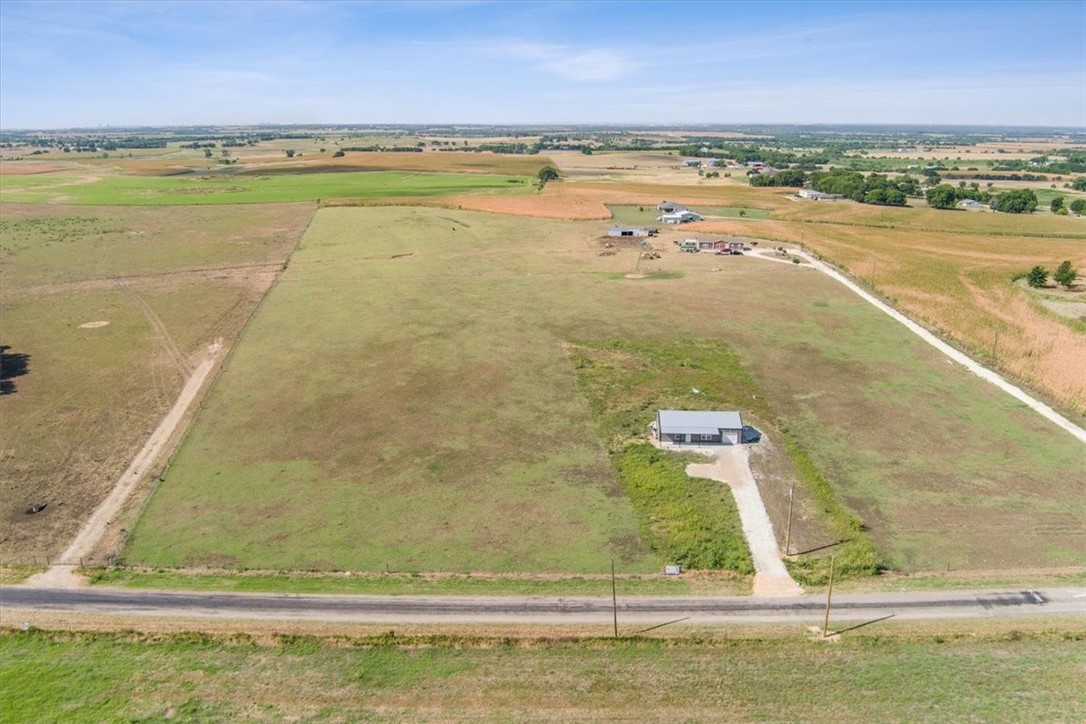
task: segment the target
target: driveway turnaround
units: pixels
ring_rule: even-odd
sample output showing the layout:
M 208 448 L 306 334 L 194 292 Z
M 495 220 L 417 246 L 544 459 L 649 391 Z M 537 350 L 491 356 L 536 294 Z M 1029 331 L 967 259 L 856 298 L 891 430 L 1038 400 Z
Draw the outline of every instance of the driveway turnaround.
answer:
M 748 449 L 741 445 L 721 446 L 713 451 L 714 462 L 706 464 L 689 464 L 686 469 L 687 476 L 713 479 L 726 484 L 731 488 L 738 508 L 742 526 L 751 554 L 756 574 L 753 589 L 754 596 L 794 596 L 802 594 L 802 589 L 790 576 L 782 560 L 772 524 L 749 466 Z

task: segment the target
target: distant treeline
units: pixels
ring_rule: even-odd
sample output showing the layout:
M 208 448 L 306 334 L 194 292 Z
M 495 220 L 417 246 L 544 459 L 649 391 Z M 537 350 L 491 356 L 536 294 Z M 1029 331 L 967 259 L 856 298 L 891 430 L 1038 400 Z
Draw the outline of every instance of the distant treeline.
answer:
M 370 146 L 359 146 L 343 147 L 341 151 L 366 152 L 422 152 L 423 148 L 416 146 L 394 146 L 372 145 Z
M 1055 174 L 1086 173 L 1086 151 L 1073 151 L 1065 152 L 1066 160 L 1062 161 L 1054 161 L 1045 156 L 1034 157 L 1028 160 L 1002 160 L 993 165 L 993 170 L 1006 171 L 1019 171 L 1027 169 L 1031 169 L 1042 172 Z
M 908 175 L 892 178 L 879 174 L 866 175 L 855 171 L 838 169 L 822 172 L 807 172 L 797 169 L 786 169 L 773 174 L 759 174 L 750 176 L 750 185 L 755 186 L 809 187 L 823 193 L 836 194 L 860 203 L 879 205 L 904 206 L 908 196 L 919 196 L 921 192 L 918 180 Z
M 1015 173 L 1005 174 L 984 173 L 976 172 L 961 172 L 951 171 L 943 174 L 944 177 L 950 179 L 971 179 L 989 181 L 1047 181 L 1048 177 L 1044 175 L 1028 173 L 1022 174 Z

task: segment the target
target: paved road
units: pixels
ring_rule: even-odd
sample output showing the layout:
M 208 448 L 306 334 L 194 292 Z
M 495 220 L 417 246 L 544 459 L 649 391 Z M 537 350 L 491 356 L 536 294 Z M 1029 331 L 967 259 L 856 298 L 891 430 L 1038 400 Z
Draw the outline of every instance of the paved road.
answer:
M 435 597 L 315 595 L 170 592 L 102 588 L 56 589 L 0 586 L 0 609 L 7 619 L 16 609 L 180 618 L 214 618 L 389 623 L 438 623 L 609 624 L 612 618 L 610 598 L 464 597 Z M 1019 590 L 845 594 L 834 596 L 832 620 L 837 623 L 866 621 L 894 615 L 897 619 L 940 619 L 1046 615 L 1086 615 L 1086 592 L 1082 589 Z M 821 622 L 824 603 L 822 596 L 802 596 L 789 598 L 761 599 L 749 597 L 631 597 L 618 600 L 619 623 L 655 624 L 678 619 L 697 624 L 718 624 L 744 622 Z

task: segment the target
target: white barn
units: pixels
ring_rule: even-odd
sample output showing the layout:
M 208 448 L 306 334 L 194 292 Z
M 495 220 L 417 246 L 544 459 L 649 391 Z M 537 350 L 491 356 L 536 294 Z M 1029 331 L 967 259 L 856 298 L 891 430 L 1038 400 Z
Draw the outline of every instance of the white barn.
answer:
M 740 413 L 736 411 L 689 411 L 659 410 L 653 428 L 653 436 L 663 444 L 716 444 L 733 445 L 740 444 L 742 440 L 743 425 Z
M 678 224 L 703 220 L 701 216 L 695 212 L 687 210 L 683 210 L 677 212 L 665 213 L 657 217 L 657 221 L 667 224 Z

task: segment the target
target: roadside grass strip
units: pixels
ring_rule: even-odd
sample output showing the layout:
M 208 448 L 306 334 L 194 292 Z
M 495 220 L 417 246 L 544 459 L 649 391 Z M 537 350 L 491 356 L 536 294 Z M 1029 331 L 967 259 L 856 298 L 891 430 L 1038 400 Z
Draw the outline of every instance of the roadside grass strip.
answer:
M 991 721 L 1080 721 L 1086 718 L 1086 694 L 1079 681 L 1085 658 L 1081 631 L 1033 630 L 951 634 L 889 633 L 883 628 L 876 634 L 855 633 L 831 645 L 799 636 L 718 637 L 695 634 L 669 638 L 578 636 L 553 637 L 419 634 L 317 635 L 302 633 L 160 633 L 18 630 L 0 630 L 0 718 L 4 721 L 100 721 L 385 720 L 458 720 L 615 719 L 644 721 L 715 720 L 723 713 L 741 720 L 866 721 L 894 720 Z

